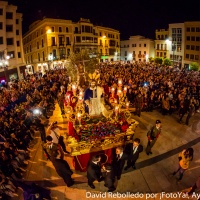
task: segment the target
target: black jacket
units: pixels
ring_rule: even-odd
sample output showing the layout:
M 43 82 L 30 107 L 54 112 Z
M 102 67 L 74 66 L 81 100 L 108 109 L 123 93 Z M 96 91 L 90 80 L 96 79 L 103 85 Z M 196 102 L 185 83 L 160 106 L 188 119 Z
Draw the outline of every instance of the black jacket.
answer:
M 128 155 L 128 159 L 133 160 L 137 160 L 139 156 L 139 154 L 143 151 L 143 147 L 140 143 L 135 153 L 133 155 L 133 143 L 129 143 L 126 147 L 126 149 L 125 150 Z
M 115 176 L 119 177 L 120 178 L 122 173 L 123 167 L 124 169 L 125 162 L 128 158 L 128 156 L 124 151 L 120 159 L 118 161 L 117 156 L 115 153 L 113 158 L 112 165 L 114 170 Z
M 101 167 L 100 163 L 96 164 L 91 161 L 88 162 L 87 171 L 87 176 L 88 180 L 92 181 L 97 180 L 99 180 L 101 176 Z

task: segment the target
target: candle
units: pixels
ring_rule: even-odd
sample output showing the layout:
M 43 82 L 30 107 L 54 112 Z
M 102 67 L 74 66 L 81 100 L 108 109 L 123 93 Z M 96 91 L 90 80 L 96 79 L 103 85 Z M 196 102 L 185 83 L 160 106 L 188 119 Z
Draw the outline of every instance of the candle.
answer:
M 75 92 L 76 90 L 76 85 L 74 83 L 72 86 L 72 91 Z
M 115 108 L 115 115 L 117 116 L 119 111 L 119 107 L 117 105 Z
M 81 113 L 77 113 L 77 117 L 79 122 L 79 125 L 81 125 Z
M 81 90 L 79 93 L 80 96 L 83 96 L 83 92 Z
M 129 109 L 129 102 L 127 102 L 126 105 L 126 109 Z
M 122 79 L 120 79 L 122 78 L 118 79 L 118 85 L 121 86 L 122 86 Z

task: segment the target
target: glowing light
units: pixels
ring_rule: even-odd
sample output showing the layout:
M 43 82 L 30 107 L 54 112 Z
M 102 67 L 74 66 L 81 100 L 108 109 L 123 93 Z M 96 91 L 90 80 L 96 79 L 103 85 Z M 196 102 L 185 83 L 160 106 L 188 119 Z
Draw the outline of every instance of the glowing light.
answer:
M 51 33 L 51 29 L 48 29 L 46 33 L 50 34 Z

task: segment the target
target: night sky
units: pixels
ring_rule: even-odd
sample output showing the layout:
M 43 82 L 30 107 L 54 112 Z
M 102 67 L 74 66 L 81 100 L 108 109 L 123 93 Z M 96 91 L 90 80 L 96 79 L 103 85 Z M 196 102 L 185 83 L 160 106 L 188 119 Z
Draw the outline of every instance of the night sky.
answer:
M 59 18 L 71 20 L 77 22 L 81 17 L 84 18 L 90 19 L 93 24 L 104 26 L 116 29 L 120 31 L 122 40 L 127 39 L 132 35 L 141 35 L 153 39 L 155 38 L 155 29 L 167 29 L 169 23 L 181 23 L 185 21 L 200 21 L 200 0 L 190 0 L 185 3 L 179 0 L 165 0 L 167 1 L 159 0 L 103 0 L 54 0 L 56 1 L 48 0 L 8 0 L 8 2 L 18 6 L 18 12 L 23 13 L 23 35 L 28 30 L 28 26 L 33 22 L 44 17 L 53 18 Z

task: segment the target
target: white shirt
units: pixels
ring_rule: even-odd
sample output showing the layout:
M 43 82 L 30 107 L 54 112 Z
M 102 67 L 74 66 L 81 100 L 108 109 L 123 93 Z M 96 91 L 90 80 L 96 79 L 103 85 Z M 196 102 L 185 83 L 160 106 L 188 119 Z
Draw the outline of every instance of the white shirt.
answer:
M 133 154 L 135 154 L 136 150 L 137 152 L 138 147 L 139 146 L 133 146 Z
M 53 138 L 53 143 L 55 143 L 58 144 L 58 137 L 61 135 L 59 134 L 59 128 L 55 128 L 55 129 L 53 129 L 53 132 L 52 129 L 50 130 L 51 133 L 50 133 L 50 136 Z M 55 134 L 55 133 L 57 133 Z M 57 136 L 56 135 L 57 134 Z M 58 137 L 57 137 L 58 136 Z

